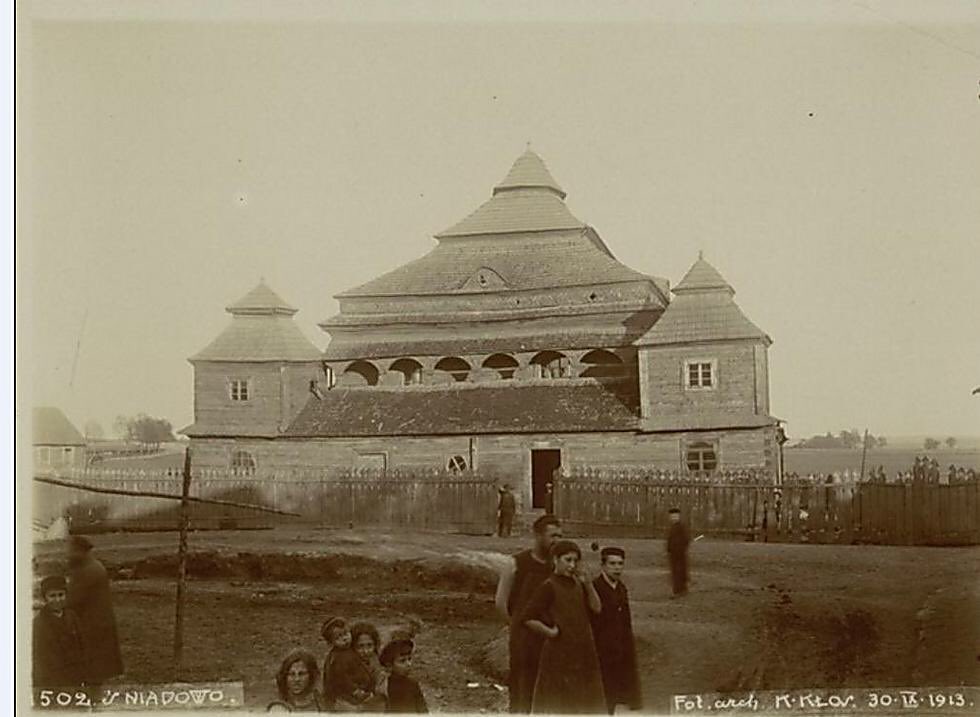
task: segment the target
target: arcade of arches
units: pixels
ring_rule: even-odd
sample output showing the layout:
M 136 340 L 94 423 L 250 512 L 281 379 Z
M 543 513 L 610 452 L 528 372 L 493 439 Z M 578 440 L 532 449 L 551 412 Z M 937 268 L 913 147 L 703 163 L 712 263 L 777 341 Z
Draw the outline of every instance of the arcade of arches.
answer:
M 484 358 L 455 356 L 411 358 L 407 357 L 391 360 L 367 360 L 361 359 L 331 367 L 337 378 L 337 384 L 345 387 L 366 386 L 402 386 L 511 380 L 565 379 L 572 378 L 614 379 L 626 377 L 635 370 L 635 357 L 625 356 L 606 349 L 594 349 L 585 351 L 563 351 L 547 350 L 526 354 L 494 353 Z

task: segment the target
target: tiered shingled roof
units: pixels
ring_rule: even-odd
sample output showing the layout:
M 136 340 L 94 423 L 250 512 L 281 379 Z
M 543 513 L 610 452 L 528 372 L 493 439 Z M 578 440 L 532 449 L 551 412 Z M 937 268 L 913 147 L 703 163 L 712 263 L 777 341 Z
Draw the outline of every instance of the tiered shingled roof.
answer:
M 573 216 L 563 201 L 566 195 L 551 175 L 540 157 L 528 148 L 515 162 L 505 179 L 493 189 L 492 197 L 464 219 L 436 236 L 438 238 L 459 237 L 492 234 L 534 232 L 561 229 L 581 229 L 586 225 Z
M 288 304 L 262 281 L 240 300 L 225 308 L 234 317 L 225 330 L 211 343 L 189 361 L 263 362 L 268 361 L 282 361 L 297 362 L 318 360 L 322 353 L 302 332 L 292 319 L 297 310 Z
M 676 295 L 662 316 L 644 336 L 637 340 L 637 345 L 666 345 L 696 342 L 753 339 L 771 344 L 770 337 L 746 317 L 734 301 L 734 290 L 713 266 L 700 256 L 682 280 L 673 290 Z
M 33 445 L 48 446 L 85 446 L 85 441 L 82 435 L 60 409 L 53 407 L 37 407 L 33 409 L 32 440 Z
M 636 281 L 655 281 L 650 277 L 623 265 L 588 238 L 591 230 L 573 229 L 569 231 L 556 232 L 531 242 L 517 238 L 500 239 L 491 243 L 454 242 L 441 244 L 426 255 L 360 286 L 339 294 L 338 298 L 365 296 L 445 294 L 463 290 L 464 283 L 481 269 L 490 268 L 502 278 L 506 290 L 527 290 Z M 666 288 L 666 281 L 659 280 L 657 285 Z
M 631 281 L 655 281 L 659 287 L 666 288 L 666 282 L 635 271 L 617 261 L 595 231 L 573 216 L 563 201 L 566 195 L 551 175 L 538 155 L 529 149 L 516 160 L 503 181 L 494 188 L 490 199 L 462 221 L 436 236 L 441 243 L 427 255 L 352 289 L 343 292 L 336 297 L 419 295 L 460 292 L 474 274 L 484 268 L 492 269 L 504 282 L 503 290 L 525 290 Z
M 330 437 L 438 435 L 504 433 L 604 432 L 636 430 L 638 422 L 638 400 L 635 387 L 628 382 L 602 383 L 566 380 L 544 384 L 480 384 L 406 390 L 377 387 L 328 390 L 320 399 L 312 398 L 284 434 L 293 438 Z

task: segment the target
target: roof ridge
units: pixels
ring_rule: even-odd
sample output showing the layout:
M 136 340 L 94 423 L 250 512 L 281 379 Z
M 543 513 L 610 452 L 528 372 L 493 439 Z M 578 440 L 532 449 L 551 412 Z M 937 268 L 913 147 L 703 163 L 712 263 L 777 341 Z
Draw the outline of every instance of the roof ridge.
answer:
M 234 315 L 265 314 L 279 314 L 294 315 L 298 310 L 286 302 L 266 284 L 263 277 L 255 287 L 238 300 L 225 308 L 227 312 Z
M 734 289 L 714 266 L 703 258 L 703 252 L 699 252 L 698 258 L 682 279 L 673 289 L 673 293 L 679 293 L 698 291 L 723 290 L 735 294 Z

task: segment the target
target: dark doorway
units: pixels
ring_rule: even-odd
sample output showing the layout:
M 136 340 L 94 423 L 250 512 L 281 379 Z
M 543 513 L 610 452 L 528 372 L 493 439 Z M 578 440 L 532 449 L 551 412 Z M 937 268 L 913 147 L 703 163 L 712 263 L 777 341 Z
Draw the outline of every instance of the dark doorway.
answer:
M 557 449 L 531 450 L 532 476 L 532 508 L 543 509 L 549 513 L 553 512 L 554 506 L 553 501 L 555 473 L 561 464 L 561 452 Z

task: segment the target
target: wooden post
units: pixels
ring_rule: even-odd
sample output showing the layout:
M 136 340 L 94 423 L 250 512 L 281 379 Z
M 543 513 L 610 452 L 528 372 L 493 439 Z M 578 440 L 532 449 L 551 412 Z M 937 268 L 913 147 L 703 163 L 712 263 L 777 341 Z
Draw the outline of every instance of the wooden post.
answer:
M 863 482 L 865 472 L 868 441 L 868 430 L 867 427 L 864 433 L 863 446 L 861 468 L 859 482 Z
M 183 645 L 184 600 L 186 574 L 187 548 L 187 535 L 189 523 L 189 503 L 187 499 L 190 491 L 191 475 L 191 451 L 189 447 L 185 449 L 180 510 L 177 577 L 173 665 L 174 679 L 179 680 L 181 672 Z

